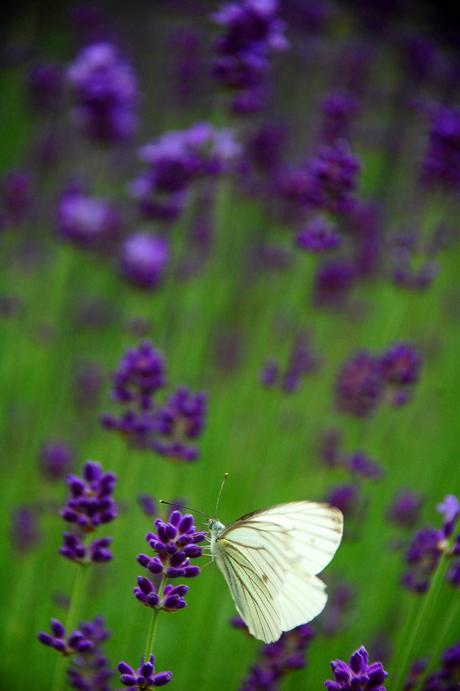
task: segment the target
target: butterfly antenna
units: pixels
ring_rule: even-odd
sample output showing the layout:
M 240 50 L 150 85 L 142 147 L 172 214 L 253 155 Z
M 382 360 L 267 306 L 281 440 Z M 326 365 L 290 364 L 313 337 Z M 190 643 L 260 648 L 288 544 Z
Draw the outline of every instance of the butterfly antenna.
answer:
M 229 473 L 227 472 L 226 472 L 222 481 L 219 491 L 216 503 L 215 515 L 217 516 L 218 509 L 220 502 L 221 497 L 225 483 L 228 477 L 229 477 Z
M 201 515 L 209 519 L 212 518 L 212 517 L 196 509 L 186 506 L 182 506 L 182 508 L 193 512 Z M 170 502 L 162 499 L 160 499 L 159 502 L 170 506 L 177 507 L 177 503 Z

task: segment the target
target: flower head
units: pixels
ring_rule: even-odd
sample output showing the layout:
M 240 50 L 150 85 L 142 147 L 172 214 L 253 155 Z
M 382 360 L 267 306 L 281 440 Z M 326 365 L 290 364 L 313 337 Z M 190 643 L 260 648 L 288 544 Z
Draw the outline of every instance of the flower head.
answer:
M 120 262 L 120 268 L 122 275 L 134 285 L 143 289 L 151 289 L 156 287 L 161 281 L 170 260 L 169 245 L 165 239 L 147 232 L 138 232 L 127 237 L 121 249 Z
M 79 125 L 91 138 L 108 143 L 121 141 L 131 137 L 137 125 L 137 112 L 138 91 L 136 78 L 130 65 L 124 60 L 115 46 L 107 43 L 96 43 L 84 48 L 67 70 L 67 78 L 75 102 L 74 115 Z
M 135 670 L 125 662 L 120 662 L 117 669 L 120 673 L 120 681 L 124 686 L 135 687 L 141 691 L 145 691 L 150 688 L 164 686 L 172 680 L 172 673 L 168 671 L 155 673 L 154 658 L 152 654 L 146 663 L 142 657 L 141 663 L 137 669 Z
M 383 394 L 384 386 L 378 359 L 372 356 L 367 351 L 360 351 L 342 365 L 336 383 L 336 403 L 339 410 L 346 412 L 356 417 L 368 417 L 377 407 Z
M 383 684 L 385 679 L 388 675 L 380 661 L 369 664 L 369 659 L 366 647 L 362 646 L 352 654 L 348 664 L 341 660 L 335 660 L 331 662 L 331 668 L 334 676 L 334 680 L 327 680 L 324 684 L 328 691 L 385 691 Z

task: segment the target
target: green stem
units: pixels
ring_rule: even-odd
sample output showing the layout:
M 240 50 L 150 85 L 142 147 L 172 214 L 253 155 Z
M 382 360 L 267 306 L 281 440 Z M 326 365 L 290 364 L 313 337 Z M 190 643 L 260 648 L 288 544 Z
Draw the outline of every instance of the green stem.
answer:
M 67 615 L 65 628 L 67 636 L 74 630 L 79 616 L 79 612 L 85 588 L 87 578 L 88 568 L 88 564 L 79 564 L 75 578 L 69 610 Z M 59 655 L 56 665 L 54 679 L 52 687 L 53 691 L 63 691 L 66 686 L 66 670 L 67 656 Z
M 160 610 L 159 606 L 153 610 L 153 612 L 148 633 L 147 638 L 144 656 L 144 659 L 146 662 L 153 653 L 153 649 L 154 645 L 156 632 L 158 621 L 158 617 Z M 167 576 L 163 575 L 158 590 L 158 595 L 161 601 L 164 586 L 166 582 L 166 577 Z
M 395 688 L 403 689 L 407 673 L 409 661 L 412 657 L 414 645 L 422 627 L 432 618 L 428 616 L 429 608 L 433 608 L 438 596 L 440 588 L 442 584 L 448 564 L 448 559 L 443 556 L 440 560 L 431 580 L 429 588 L 424 596 L 415 619 L 408 642 L 405 646 L 403 640 L 404 652 L 402 662 L 398 665 L 399 671 L 395 681 Z
M 433 669 L 439 662 L 440 655 L 450 631 L 454 631 L 454 624 L 458 621 L 460 613 L 460 601 L 457 601 L 456 605 L 450 607 L 450 613 L 444 618 L 444 623 L 440 632 L 434 639 L 436 643 L 432 652 L 429 663 L 424 672 L 424 680 L 428 677 Z

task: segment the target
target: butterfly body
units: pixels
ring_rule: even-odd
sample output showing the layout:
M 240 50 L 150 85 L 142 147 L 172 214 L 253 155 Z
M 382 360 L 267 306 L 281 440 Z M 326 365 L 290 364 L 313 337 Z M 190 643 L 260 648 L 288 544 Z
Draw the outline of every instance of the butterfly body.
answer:
M 304 501 L 280 505 L 248 514 L 227 526 L 216 519 L 209 519 L 211 555 L 224 575 L 239 614 L 246 623 L 251 634 L 267 643 L 277 640 L 283 632 L 310 621 L 322 611 L 327 601 L 324 582 L 315 577 L 331 560 L 341 540 L 344 518 L 339 510 L 326 504 Z

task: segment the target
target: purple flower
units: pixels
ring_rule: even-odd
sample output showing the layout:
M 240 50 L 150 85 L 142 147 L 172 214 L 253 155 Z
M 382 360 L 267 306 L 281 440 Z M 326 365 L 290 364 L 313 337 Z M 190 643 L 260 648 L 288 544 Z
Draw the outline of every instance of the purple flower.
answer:
M 347 304 L 348 300 L 356 279 L 356 274 L 355 267 L 347 260 L 330 260 L 326 261 L 318 268 L 314 278 L 313 295 L 313 300 L 316 306 L 323 308 L 336 309 L 341 308 Z
M 143 410 L 150 410 L 153 406 L 153 398 L 157 392 L 165 386 L 166 380 L 165 362 L 161 353 L 155 349 L 150 341 L 143 341 L 137 347 L 128 349 L 123 356 L 113 378 L 113 399 L 120 403 L 133 403 Z
M 222 5 L 219 10 L 212 15 L 212 19 L 223 29 L 215 42 L 215 56 L 212 67 L 213 75 L 222 85 L 238 92 L 233 104 L 234 112 L 255 112 L 260 105 L 257 96 L 263 88 L 270 65 L 270 53 L 287 49 L 288 44 L 284 36 L 284 24 L 278 17 L 278 0 L 241 0 L 237 2 Z M 241 108 L 242 96 L 246 107 Z M 247 108 L 247 103 L 251 103 L 251 107 Z
M 18 225 L 24 222 L 27 218 L 31 209 L 32 203 L 32 182 L 30 174 L 24 170 L 14 169 L 7 172 L 2 179 L 0 191 L 2 205 L 5 216 L 5 221 L 13 225 Z
M 355 96 L 351 92 L 337 90 L 330 93 L 325 99 L 322 105 L 322 118 L 320 139 L 326 144 L 332 144 L 338 140 L 349 138 L 352 121 L 358 112 L 358 104 Z
M 402 490 L 396 494 L 387 512 L 388 519 L 393 522 L 407 528 L 413 527 L 419 520 L 423 499 L 421 495 L 411 490 Z
M 62 238 L 77 246 L 88 249 L 102 249 L 112 246 L 119 233 L 120 227 L 120 219 L 118 213 L 113 205 L 102 199 L 91 197 L 76 189 L 71 189 L 61 196 L 58 209 L 58 231 Z
M 104 473 L 101 464 L 89 460 L 84 465 L 82 478 L 72 474 L 68 476 L 67 481 L 70 493 L 70 497 L 61 512 L 62 518 L 69 523 L 77 525 L 83 532 L 91 532 L 101 524 L 111 522 L 117 515 L 116 506 L 111 496 L 116 482 L 116 476 L 110 472 Z
M 313 350 L 311 343 L 311 335 L 307 330 L 298 334 L 293 342 L 286 366 L 283 370 L 277 361 L 270 360 L 265 363 L 260 376 L 262 384 L 268 387 L 279 383 L 280 389 L 286 393 L 292 393 L 298 389 L 301 383 L 303 378 L 316 371 L 321 364 L 321 360 Z
M 307 161 L 306 170 L 308 185 L 306 190 L 308 203 L 314 207 L 340 215 L 348 213 L 353 209 L 355 203 L 353 195 L 357 182 L 357 176 L 361 168 L 359 160 L 353 155 L 345 142 L 341 141 L 331 147 L 325 146 L 319 149 L 314 157 Z
M 327 607 L 322 616 L 321 625 L 323 633 L 327 636 L 333 636 L 344 628 L 344 620 L 354 600 L 355 594 L 351 586 L 346 583 L 341 583 L 335 587 L 328 599 Z
M 342 365 L 336 381 L 336 405 L 339 410 L 359 418 L 367 417 L 376 409 L 380 402 L 384 391 L 384 385 L 379 360 L 371 355 L 366 351 L 360 351 Z
M 120 681 L 124 686 L 135 687 L 141 691 L 144 691 L 151 688 L 163 686 L 169 683 L 172 679 L 172 672 L 167 671 L 163 672 L 155 673 L 154 658 L 152 654 L 148 661 L 144 663 L 144 658 L 142 658 L 141 663 L 136 671 L 125 662 L 120 662 L 117 669 L 120 673 Z
M 313 218 L 304 229 L 297 234 L 296 239 L 296 244 L 299 248 L 312 253 L 322 253 L 334 250 L 341 245 L 342 239 L 334 230 L 332 226 L 326 222 L 324 218 L 319 216 Z
M 331 668 L 334 676 L 334 680 L 327 680 L 324 684 L 328 691 L 385 691 L 383 684 L 385 679 L 388 675 L 381 663 L 377 662 L 369 664 L 368 654 L 364 646 L 362 646 L 353 653 L 348 664 L 341 660 L 335 660 L 331 662 Z
M 347 458 L 345 460 L 345 464 L 353 474 L 371 479 L 377 479 L 381 478 L 383 474 L 383 470 L 378 464 L 363 453 L 359 451 L 356 451 Z
M 11 518 L 10 537 L 13 548 L 19 552 L 25 554 L 31 550 L 39 544 L 41 536 L 38 519 L 38 514 L 35 508 L 27 506 L 21 506 L 12 511 Z
M 67 76 L 75 102 L 74 115 L 81 129 L 90 137 L 96 140 L 108 143 L 118 142 L 132 137 L 137 124 L 137 109 L 138 93 L 136 77 L 131 67 L 121 56 L 115 46 L 109 43 L 96 43 L 83 49 L 68 69 Z
M 157 287 L 163 277 L 170 260 L 169 244 L 165 239 L 147 232 L 138 232 L 127 237 L 121 250 L 120 263 L 120 269 L 123 276 L 136 286 L 143 289 L 151 289 Z
M 97 617 L 93 620 L 88 622 L 82 622 L 79 627 L 79 630 L 87 640 L 91 641 L 94 646 L 90 649 L 73 655 L 71 665 L 67 672 L 68 679 L 71 687 L 83 691 L 110 691 L 111 686 L 110 681 L 114 674 L 107 658 L 102 651 L 102 644 L 106 641 L 109 636 L 109 631 L 105 628 L 105 623 L 102 617 Z
M 406 559 L 407 569 L 402 577 L 402 584 L 410 591 L 421 594 L 425 593 L 428 589 L 431 577 L 438 565 L 443 552 L 441 546 L 443 535 L 441 531 L 431 528 L 427 528 L 417 532 L 410 544 L 406 554 Z
M 305 667 L 305 657 L 308 647 L 315 635 L 313 629 L 307 625 L 302 625 L 283 633 L 279 640 L 273 643 L 262 646 L 256 664 L 251 667 L 247 676 L 240 687 L 240 691 L 251 691 L 277 689 L 280 682 L 287 674 Z M 232 625 L 243 630 L 248 630 L 241 619 L 232 620 Z
M 92 640 L 84 634 L 81 630 L 77 629 L 69 634 L 67 638 L 65 629 L 61 622 L 56 619 L 52 619 L 50 623 L 51 634 L 44 632 L 39 632 L 37 638 L 45 646 L 51 647 L 60 653 L 66 656 L 76 653 L 84 653 L 89 652 L 94 649 L 94 644 Z
M 436 672 L 428 677 L 423 686 L 423 691 L 453 691 L 458 688 L 460 681 L 460 642 L 458 642 L 446 650 L 442 656 L 440 669 Z
M 453 495 L 447 495 L 442 503 L 440 503 L 437 507 L 438 512 L 443 516 L 444 520 L 443 532 L 445 537 L 449 537 L 451 536 L 460 517 L 460 503 L 457 497 Z
M 360 493 L 358 487 L 352 484 L 343 484 L 332 488 L 329 492 L 326 499 L 328 503 L 340 509 L 345 516 L 351 517 L 357 514 L 360 506 Z
M 422 165 L 421 178 L 423 183 L 430 186 L 437 186 L 458 191 L 460 184 L 460 111 L 446 106 L 439 106 L 432 109 L 430 116 L 431 120 L 428 145 Z
M 138 503 L 143 513 L 147 516 L 151 517 L 157 515 L 157 508 L 155 500 L 152 496 L 148 494 L 143 493 L 138 495 Z
M 199 567 L 192 564 L 190 560 L 202 556 L 202 548 L 198 545 L 206 538 L 206 533 L 197 531 L 191 514 L 183 514 L 178 510 L 172 510 L 167 523 L 158 518 L 155 522 L 156 533 L 151 532 L 147 533 L 146 538 L 147 543 L 154 552 L 156 556 L 150 556 L 144 553 L 138 554 L 137 559 L 138 563 L 146 569 L 157 583 L 160 576 L 165 580 L 173 580 L 179 578 L 192 578 L 198 576 L 200 572 Z M 162 590 L 158 590 L 157 585 L 149 578 L 143 576 L 137 578 L 137 585 L 133 590 L 133 594 L 140 603 L 151 608 L 172 612 L 177 611 L 186 607 L 185 596 L 189 590 L 188 586 L 182 584 L 176 585 L 167 583 Z
M 189 441 L 201 436 L 205 423 L 207 411 L 207 394 L 203 392 L 192 393 L 185 387 L 180 387 L 170 396 L 166 404 L 154 413 L 153 425 L 154 439 L 152 443 L 152 448 L 162 455 L 186 461 L 195 461 L 198 457 L 198 451 Z
M 53 440 L 45 443 L 40 450 L 40 468 L 44 476 L 48 479 L 54 481 L 61 479 L 69 472 L 74 463 L 74 452 L 69 446 L 62 442 L 57 440 Z
M 382 374 L 385 380 L 391 385 L 402 386 L 411 385 L 415 383 L 419 376 L 422 362 L 420 356 L 412 344 L 400 342 L 402 343 L 396 343 L 383 354 L 381 361 Z

